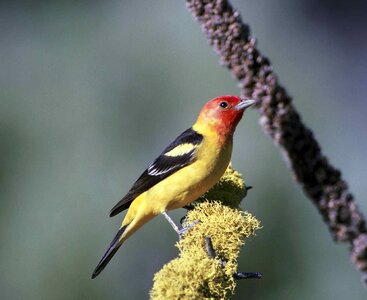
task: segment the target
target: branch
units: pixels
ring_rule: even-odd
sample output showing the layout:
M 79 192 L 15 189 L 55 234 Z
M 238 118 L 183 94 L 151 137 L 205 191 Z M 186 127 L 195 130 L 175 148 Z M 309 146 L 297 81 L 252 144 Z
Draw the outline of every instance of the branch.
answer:
M 251 279 L 255 278 L 258 279 L 262 278 L 262 274 L 258 272 L 235 272 L 233 275 L 234 279 L 240 280 L 241 279 Z M 212 242 L 211 236 L 207 236 L 206 238 L 205 236 L 205 243 L 206 251 L 209 257 L 216 260 L 217 256 Z M 219 258 L 220 263 L 222 267 L 226 267 L 225 266 L 227 262 L 226 261 Z
M 180 252 L 178 257 L 165 264 L 161 270 L 155 274 L 150 295 L 152 300 L 169 299 L 229 299 L 234 295 L 236 284 L 235 280 L 242 279 L 261 278 L 261 273 L 237 272 L 237 258 L 245 239 L 254 234 L 256 230 L 260 228 L 260 222 L 248 213 L 224 205 L 219 201 L 208 201 L 196 205 L 187 215 L 188 222 L 192 223 L 195 220 L 201 220 L 198 224 L 186 232 L 177 244 Z M 207 235 L 211 235 L 209 247 Z
M 250 27 L 243 23 L 238 12 L 225 0 L 186 0 L 187 6 L 195 18 L 200 24 L 210 43 L 220 57 L 220 63 L 228 68 L 238 81 L 243 95 L 258 100 L 257 107 L 260 114 L 260 122 L 263 129 L 280 149 L 291 170 L 295 179 L 301 186 L 306 194 L 313 202 L 323 217 L 332 235 L 337 242 L 346 242 L 350 244 L 352 262 L 361 273 L 363 282 L 367 285 L 367 231 L 364 218 L 353 199 L 346 183 L 341 176 L 341 172 L 331 165 L 322 151 L 311 130 L 304 125 L 299 114 L 291 103 L 291 98 L 280 84 L 268 59 L 262 55 L 256 47 L 256 40 L 250 36 Z
M 151 299 L 157 300 L 164 299 L 230 299 L 234 294 L 237 280 L 244 279 L 261 278 L 261 274 L 257 272 L 237 272 L 237 259 L 240 253 L 241 246 L 245 244 L 245 239 L 253 235 L 260 227 L 260 222 L 252 215 L 239 209 L 239 205 L 246 192 L 245 183 L 240 174 L 229 166 L 225 173 L 217 184 L 196 201 L 185 216 L 183 226 L 185 228 L 194 222 L 199 221 L 194 227 L 184 233 L 182 239 L 176 244 L 180 253 L 178 257 L 165 264 L 161 270 L 154 275 L 153 286 L 150 292 Z

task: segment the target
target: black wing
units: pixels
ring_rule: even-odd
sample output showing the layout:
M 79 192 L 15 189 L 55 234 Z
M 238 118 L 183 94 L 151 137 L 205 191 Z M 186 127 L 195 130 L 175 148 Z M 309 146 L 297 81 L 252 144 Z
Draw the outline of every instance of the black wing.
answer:
M 203 136 L 191 128 L 189 128 L 174 140 L 160 155 L 143 173 L 133 185 L 125 197 L 120 200 L 110 211 L 110 217 L 114 216 L 128 208 L 133 200 L 138 196 L 149 189 L 156 184 L 182 168 L 192 163 L 195 159 L 195 151 L 197 147 L 203 140 Z

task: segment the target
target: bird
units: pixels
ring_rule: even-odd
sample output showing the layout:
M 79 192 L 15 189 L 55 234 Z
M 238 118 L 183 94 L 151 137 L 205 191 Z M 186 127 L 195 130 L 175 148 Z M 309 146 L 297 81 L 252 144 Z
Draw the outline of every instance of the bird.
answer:
M 164 150 L 149 166 L 136 181 L 128 192 L 110 211 L 110 218 L 128 209 L 120 228 L 100 261 L 92 273 L 92 279 L 100 274 L 123 243 L 128 238 L 142 226 L 156 216 L 162 214 L 180 236 L 187 228 L 180 230 L 166 212 L 183 207 L 194 201 L 208 190 L 221 178 L 230 162 L 233 145 L 233 135 L 237 125 L 241 119 L 245 110 L 257 102 L 252 99 L 248 99 L 233 95 L 225 95 L 214 98 L 206 103 L 201 110 L 194 125 L 182 133 L 170 144 Z

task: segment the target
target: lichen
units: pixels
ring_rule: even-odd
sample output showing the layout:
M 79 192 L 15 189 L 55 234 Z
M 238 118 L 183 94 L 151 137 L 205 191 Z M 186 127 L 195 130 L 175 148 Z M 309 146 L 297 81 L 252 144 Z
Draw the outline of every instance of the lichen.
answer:
M 229 166 L 226 172 L 218 183 L 200 199 L 187 214 L 184 225 L 199 221 L 195 226 L 184 234 L 182 239 L 176 245 L 179 250 L 179 257 L 166 264 L 159 272 L 155 274 L 153 287 L 150 293 L 151 299 L 157 300 L 170 299 L 227 299 L 234 294 L 236 283 L 233 276 L 237 269 L 237 259 L 240 249 L 246 238 L 254 234 L 260 227 L 260 222 L 252 215 L 239 209 L 238 205 L 246 193 L 246 187 L 240 174 Z M 205 242 L 205 237 L 210 237 L 215 251 L 214 259 L 208 255 Z M 226 206 L 222 202 L 231 204 Z
M 214 202 L 204 202 L 196 206 L 194 210 L 189 211 L 186 218 L 188 225 L 198 219 L 198 224 L 184 234 L 184 237 L 177 245 L 181 252 L 190 252 L 194 255 L 199 250 L 195 247 L 202 248 L 206 255 L 205 246 L 205 237 L 210 236 L 216 253 L 222 258 L 227 261 L 234 260 L 238 255 L 241 247 L 244 243 L 245 238 L 255 234 L 255 231 L 260 228 L 260 222 L 253 216 L 249 213 L 222 205 L 218 200 Z
M 242 200 L 246 195 L 248 189 L 242 176 L 239 172 L 234 169 L 230 163 L 227 169 L 219 181 L 210 189 L 204 194 L 191 204 L 186 207 L 191 209 L 200 203 L 207 201 L 219 201 L 225 205 L 233 208 L 237 208 Z
M 211 259 L 207 256 L 196 255 L 192 256 L 184 254 L 166 264 L 154 277 L 154 284 L 151 293 L 151 298 L 156 300 L 177 299 L 201 299 L 206 298 L 225 299 L 234 289 L 233 280 L 227 280 L 227 277 L 218 260 Z

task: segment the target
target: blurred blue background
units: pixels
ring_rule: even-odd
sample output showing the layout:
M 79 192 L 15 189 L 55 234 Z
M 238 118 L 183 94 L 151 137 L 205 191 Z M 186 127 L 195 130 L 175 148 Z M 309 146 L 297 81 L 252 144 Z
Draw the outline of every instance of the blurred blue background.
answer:
M 177 236 L 163 218 L 157 218 L 126 242 L 100 277 L 91 281 L 91 273 L 120 224 L 121 217 L 109 218 L 108 211 L 124 194 L 152 159 L 179 133 L 191 125 L 202 105 L 212 97 L 223 94 L 238 94 L 239 90 L 228 71 L 218 65 L 218 59 L 182 1 L 0 1 L 0 290 L 2 299 L 147 299 L 154 273 L 178 253 L 174 246 Z M 367 67 L 367 5 L 365 1 L 267 0 L 233 2 L 258 39 L 261 51 L 271 59 L 282 84 L 286 86 L 304 120 L 312 129 L 332 163 L 341 169 L 363 212 L 367 213 L 366 195 L 367 111 L 366 91 Z M 327 229 L 316 210 L 294 182 L 280 154 L 258 124 L 258 113 L 249 111 L 236 132 L 233 160 L 234 165 L 254 187 L 241 206 L 262 220 L 263 229 L 244 246 L 239 262 L 240 271 L 262 271 L 264 279 L 239 282 L 235 299 L 366 299 L 366 291 L 360 282 L 359 274 L 350 263 L 347 246 L 334 244 Z M 177 221 L 183 215 L 184 209 L 173 214 Z

